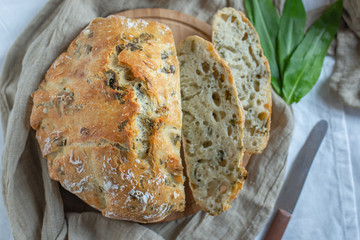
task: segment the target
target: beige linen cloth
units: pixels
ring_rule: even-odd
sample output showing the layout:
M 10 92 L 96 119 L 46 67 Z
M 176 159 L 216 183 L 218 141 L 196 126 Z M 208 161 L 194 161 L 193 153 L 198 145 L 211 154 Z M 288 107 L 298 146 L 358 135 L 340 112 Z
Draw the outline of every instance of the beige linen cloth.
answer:
M 36 90 L 46 71 L 57 56 L 66 49 L 69 44 L 90 21 L 97 17 L 102 17 L 128 9 L 150 7 L 168 8 L 186 13 L 209 23 L 217 10 L 227 6 L 243 9 L 242 1 L 178 1 L 174 0 L 140 1 L 115 0 L 111 1 L 81 0 L 51 0 L 30 24 L 17 40 L 8 55 L 0 81 L 2 125 L 5 133 L 5 145 L 3 155 L 3 173 L 2 186 L 4 200 L 15 239 L 188 239 L 253 239 L 261 229 L 272 209 L 284 175 L 287 153 L 293 126 L 293 117 L 290 109 L 278 95 L 273 94 L 273 103 L 271 133 L 268 147 L 262 154 L 253 156 L 247 167 L 249 173 L 244 187 L 237 199 L 233 201 L 231 209 L 217 217 L 210 216 L 203 212 L 178 220 L 166 223 L 142 224 L 105 218 L 100 213 L 93 210 L 76 197 L 60 187 L 57 182 L 50 180 L 46 163 L 46 159 L 42 158 L 35 136 L 35 132 L 30 128 L 29 121 L 32 104 L 31 93 Z
M 336 92 L 341 100 L 348 105 L 353 107 L 360 108 L 360 0 L 344 0 L 343 5 L 343 21 L 340 26 L 337 36 L 336 61 L 334 72 L 330 80 L 330 86 L 333 91 Z

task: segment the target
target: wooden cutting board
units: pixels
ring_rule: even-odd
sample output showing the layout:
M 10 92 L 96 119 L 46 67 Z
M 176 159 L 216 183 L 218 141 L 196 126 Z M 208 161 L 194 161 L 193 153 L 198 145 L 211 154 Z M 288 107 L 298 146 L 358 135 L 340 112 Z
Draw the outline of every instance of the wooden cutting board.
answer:
M 142 9 L 137 9 L 120 12 L 119 15 L 121 15 L 132 18 L 141 18 L 146 20 L 159 22 L 164 24 L 171 28 L 174 38 L 176 46 L 179 46 L 180 42 L 188 36 L 193 35 L 197 35 L 207 40 L 211 41 L 212 27 L 208 24 L 196 18 L 183 13 L 172 10 L 167 9 L 155 8 L 144 8 Z
M 212 28 L 209 24 L 189 15 L 179 12 L 173 10 L 157 8 L 144 8 L 142 9 L 137 9 L 124 11 L 117 14 L 131 18 L 141 18 L 146 20 L 159 22 L 164 24 L 171 28 L 174 38 L 176 46 L 178 47 L 181 41 L 185 39 L 188 36 L 193 35 L 197 35 L 211 42 Z M 200 207 L 196 203 L 192 195 L 188 181 L 186 179 L 185 185 L 186 207 L 184 212 L 177 212 L 170 215 L 165 219 L 162 222 L 170 221 L 182 218 L 190 215 L 200 211 Z M 246 165 L 250 157 L 250 155 L 245 154 L 243 162 L 243 166 L 247 166 Z M 183 150 L 182 153 L 182 159 L 184 159 L 183 156 Z M 184 162 L 182 166 L 185 166 Z M 186 176 L 185 170 L 184 172 L 185 176 Z

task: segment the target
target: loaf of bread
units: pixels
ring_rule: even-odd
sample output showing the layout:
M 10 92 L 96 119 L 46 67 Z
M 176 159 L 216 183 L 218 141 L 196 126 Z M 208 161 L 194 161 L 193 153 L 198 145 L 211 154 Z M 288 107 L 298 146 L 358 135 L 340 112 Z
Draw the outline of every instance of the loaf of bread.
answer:
M 181 126 L 182 122 L 178 60 L 171 30 L 167 27 L 158 23 L 113 15 L 105 18 L 98 18 L 92 21 L 53 63 L 46 74 L 37 91 L 33 93 L 33 107 L 31 117 L 31 126 L 36 130 L 36 134 L 43 156 L 47 158 L 50 177 L 60 182 L 63 187 L 76 195 L 107 217 L 146 223 L 162 220 L 172 212 L 184 210 L 185 204 L 183 170 L 180 157 Z
M 218 52 L 228 63 L 231 69 L 237 88 L 238 96 L 243 105 L 245 116 L 244 147 L 247 153 L 251 154 L 260 152 L 266 147 L 269 136 L 272 99 L 271 98 L 271 76 L 268 62 L 263 53 L 258 36 L 254 28 L 244 14 L 231 8 L 224 8 L 215 14 L 213 25 L 213 33 L 212 40 L 215 47 Z
M 246 175 L 246 171 L 241 165 L 243 154 L 243 145 L 242 141 L 244 122 L 242 106 L 237 96 L 236 88 L 229 68 L 225 61 L 217 54 L 211 43 L 197 36 L 192 36 L 185 39 L 181 44 L 178 50 L 178 55 L 180 66 L 181 89 L 183 113 L 183 144 L 187 173 L 195 200 L 202 209 L 216 216 L 230 207 L 229 203 L 237 196 L 243 185 Z

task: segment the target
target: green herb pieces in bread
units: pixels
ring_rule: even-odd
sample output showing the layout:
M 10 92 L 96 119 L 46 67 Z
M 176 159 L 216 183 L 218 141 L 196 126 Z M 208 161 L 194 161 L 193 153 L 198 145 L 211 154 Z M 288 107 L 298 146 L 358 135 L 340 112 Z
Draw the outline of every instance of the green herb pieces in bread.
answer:
M 242 142 L 244 119 L 242 106 L 237 96 L 236 88 L 229 68 L 226 63 L 216 52 L 211 43 L 199 37 L 192 36 L 185 39 L 181 44 L 178 50 L 178 56 L 180 64 L 180 72 L 183 115 L 183 142 L 187 172 L 194 198 L 201 208 L 213 215 L 217 215 L 226 210 L 230 207 L 229 203 L 236 197 L 243 185 L 246 174 L 246 170 L 241 165 L 243 154 L 243 146 Z
M 266 58 L 263 54 L 258 35 L 248 19 L 246 18 L 244 14 L 231 8 L 224 8 L 215 15 L 213 25 L 213 33 L 212 40 L 215 47 L 218 52 L 227 62 L 231 69 L 237 89 L 238 96 L 243 105 L 245 114 L 244 146 L 247 153 L 259 153 L 266 147 L 269 136 L 272 99 L 271 98 L 271 76 L 268 62 Z

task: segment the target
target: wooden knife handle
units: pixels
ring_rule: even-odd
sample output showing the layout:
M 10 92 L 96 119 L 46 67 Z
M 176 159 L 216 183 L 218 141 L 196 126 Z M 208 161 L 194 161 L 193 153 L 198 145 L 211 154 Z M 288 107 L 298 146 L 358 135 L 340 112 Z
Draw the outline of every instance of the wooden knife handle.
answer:
M 280 209 L 278 209 L 276 215 L 268 232 L 266 236 L 265 235 L 265 240 L 279 240 L 281 239 L 290 220 L 291 216 L 291 214 L 284 210 Z

